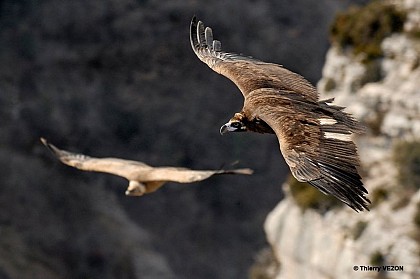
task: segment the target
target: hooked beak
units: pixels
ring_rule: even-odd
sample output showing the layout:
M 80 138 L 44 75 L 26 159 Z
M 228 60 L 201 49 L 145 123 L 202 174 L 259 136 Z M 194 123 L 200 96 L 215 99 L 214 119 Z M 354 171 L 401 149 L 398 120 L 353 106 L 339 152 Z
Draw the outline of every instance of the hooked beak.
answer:
M 242 132 L 246 131 L 246 127 L 235 121 L 236 122 L 229 121 L 229 122 L 223 125 L 220 129 L 220 134 L 222 135 L 228 132 Z
M 220 134 L 222 135 L 226 133 L 227 132 L 229 132 L 229 123 L 224 124 L 223 126 L 221 126 L 220 130 Z

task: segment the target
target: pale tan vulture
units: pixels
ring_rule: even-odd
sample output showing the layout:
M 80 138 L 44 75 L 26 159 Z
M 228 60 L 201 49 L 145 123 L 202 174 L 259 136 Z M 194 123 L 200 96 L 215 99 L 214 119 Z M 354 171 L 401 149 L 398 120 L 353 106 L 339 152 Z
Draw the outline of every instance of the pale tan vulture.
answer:
M 130 182 L 125 194 L 131 196 L 139 196 L 153 192 L 160 188 L 167 182 L 190 183 L 204 180 L 214 175 L 229 174 L 242 174 L 249 175 L 253 173 L 251 169 L 213 170 L 192 170 L 187 168 L 169 167 L 153 167 L 141 162 L 115 158 L 96 158 L 59 149 L 55 146 L 43 138 L 41 138 L 42 143 L 63 163 L 81 170 L 107 173 L 123 177 Z
M 307 182 L 315 187 L 325 194 L 331 194 L 352 208 L 356 211 L 368 210 L 369 199 L 366 197 L 367 191 L 364 187 L 357 169 L 359 165 L 359 159 L 355 145 L 351 138 L 351 133 L 360 133 L 364 131 L 364 127 L 343 110 L 344 108 L 332 104 L 333 99 L 319 100 L 318 93 L 315 87 L 301 76 L 277 64 L 263 62 L 253 58 L 233 53 L 226 52 L 222 50 L 220 41 L 214 40 L 212 30 L 194 17 L 190 26 L 190 39 L 192 48 L 200 60 L 205 63 L 214 71 L 230 79 L 240 90 L 244 98 L 244 104 L 242 110 L 234 115 L 229 121 L 221 127 L 220 133 L 249 131 L 263 133 L 271 133 L 277 136 L 280 146 L 280 150 L 294 177 L 301 182 Z

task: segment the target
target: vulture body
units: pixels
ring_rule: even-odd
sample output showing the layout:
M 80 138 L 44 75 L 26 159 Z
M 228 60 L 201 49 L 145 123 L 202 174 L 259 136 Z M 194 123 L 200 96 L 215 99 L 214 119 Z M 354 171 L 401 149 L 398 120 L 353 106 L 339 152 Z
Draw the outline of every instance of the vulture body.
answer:
M 359 160 L 355 144 L 350 137 L 352 133 L 360 133 L 364 132 L 364 127 L 343 110 L 344 108 L 332 104 L 333 99 L 320 100 L 316 88 L 303 77 L 277 64 L 264 62 L 237 54 L 222 51 L 220 40 L 214 40 L 212 30 L 194 17 L 191 22 L 190 29 L 190 40 L 192 48 L 198 58 L 216 72 L 230 79 L 240 90 L 244 98 L 244 104 L 242 110 L 234 115 L 226 124 L 221 127 L 220 133 L 249 131 L 261 133 L 271 133 L 277 136 L 280 146 L 280 150 L 294 177 L 301 182 L 307 182 L 325 194 L 331 194 L 349 206 L 356 211 L 368 210 L 369 199 L 366 197 L 367 191 L 364 187 L 357 169 L 359 165 Z
M 204 180 L 214 175 L 229 174 L 244 174 L 249 175 L 253 173 L 252 169 L 212 170 L 192 170 L 187 168 L 169 167 L 153 167 L 141 162 L 115 158 L 96 158 L 59 149 L 55 146 L 43 138 L 41 138 L 42 143 L 63 163 L 81 170 L 107 173 L 123 177 L 130 182 L 125 194 L 131 196 L 139 196 L 153 192 L 160 188 L 167 182 L 190 183 Z

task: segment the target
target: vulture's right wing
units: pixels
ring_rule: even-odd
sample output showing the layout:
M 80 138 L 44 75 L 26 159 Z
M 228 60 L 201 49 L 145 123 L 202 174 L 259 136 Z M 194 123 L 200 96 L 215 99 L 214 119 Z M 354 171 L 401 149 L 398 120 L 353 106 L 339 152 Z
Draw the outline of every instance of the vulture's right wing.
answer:
M 364 187 L 357 169 L 359 162 L 356 147 L 350 138 L 351 132 L 360 132 L 362 129 L 359 124 L 342 111 L 342 107 L 329 106 L 326 101 L 316 103 L 300 98 L 296 98 L 295 94 L 288 92 L 283 92 L 267 88 L 254 91 L 246 97 L 244 109 L 249 109 L 249 114 L 253 114 L 268 124 L 274 131 L 278 138 L 281 151 L 294 176 L 298 181 L 310 183 L 324 193 L 333 195 L 357 211 L 368 210 L 367 204 L 371 201 L 364 195 L 368 192 Z M 332 117 L 328 118 L 329 113 Z
M 167 167 L 155 167 L 147 173 L 144 177 L 144 181 L 168 181 L 180 183 L 190 183 L 204 180 L 214 175 L 229 174 L 242 174 L 249 175 L 253 173 L 253 171 L 247 168 L 243 169 L 236 169 L 226 170 L 222 169 L 218 170 L 194 170 L 185 168 Z
M 63 163 L 65 164 L 81 170 L 107 173 L 123 177 L 129 180 L 141 180 L 141 177 L 154 168 L 142 162 L 135 161 L 116 158 L 96 158 L 81 154 L 74 153 L 64 150 L 58 148 L 43 138 L 41 138 L 42 143 Z

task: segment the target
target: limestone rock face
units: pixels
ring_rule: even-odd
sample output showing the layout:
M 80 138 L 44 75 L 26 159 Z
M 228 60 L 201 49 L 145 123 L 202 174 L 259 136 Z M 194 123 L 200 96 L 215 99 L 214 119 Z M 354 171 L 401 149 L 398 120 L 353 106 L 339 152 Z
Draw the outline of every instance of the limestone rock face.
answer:
M 366 271 L 364 266 L 369 267 L 388 265 L 403 266 L 403 271 L 386 272 L 386 278 L 420 278 L 420 244 L 419 239 L 420 229 L 414 220 L 419 217 L 420 192 L 418 184 L 413 188 L 402 185 L 398 177 L 399 167 L 394 159 L 395 145 L 400 142 L 420 142 L 420 39 L 409 34 L 419 24 L 420 6 L 418 1 L 394 1 L 407 10 L 407 20 L 402 33 L 394 34 L 384 39 L 381 45 L 384 58 L 366 62 L 344 50 L 334 46 L 328 51 L 322 77 L 318 85 L 322 98 L 335 97 L 336 104 L 346 106 L 348 111 L 367 125 L 368 133 L 355 139 L 359 148 L 365 185 L 373 202 L 370 212 L 356 213 L 346 207 L 333 209 L 323 214 L 311 209 L 302 211 L 288 192 L 289 185 L 285 185 L 286 197 L 268 216 L 265 223 L 267 238 L 280 265 L 276 278 L 379 278 L 380 274 L 375 271 Z M 359 271 L 353 270 L 355 265 Z

